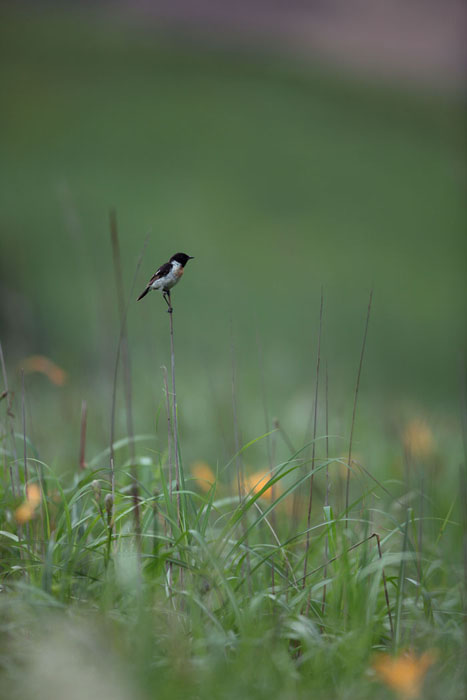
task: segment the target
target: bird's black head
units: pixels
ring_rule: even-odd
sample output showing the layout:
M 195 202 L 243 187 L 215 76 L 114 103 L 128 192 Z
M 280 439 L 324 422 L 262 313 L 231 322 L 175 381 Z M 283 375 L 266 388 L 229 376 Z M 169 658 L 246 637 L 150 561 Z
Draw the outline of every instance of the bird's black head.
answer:
M 193 259 L 193 256 L 190 256 L 184 253 L 177 253 L 170 258 L 170 262 L 174 261 L 179 263 L 184 267 L 188 261 L 188 260 Z

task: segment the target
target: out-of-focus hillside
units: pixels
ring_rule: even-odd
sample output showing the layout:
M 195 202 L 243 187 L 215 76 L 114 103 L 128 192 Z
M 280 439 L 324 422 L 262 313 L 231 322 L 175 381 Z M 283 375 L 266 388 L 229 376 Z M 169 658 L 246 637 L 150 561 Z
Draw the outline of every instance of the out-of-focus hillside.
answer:
M 465 77 L 466 5 L 460 0 L 416 0 L 410 3 L 399 0 L 380 1 L 370 0 L 241 0 L 234 2 L 227 0 L 130 0 L 121 0 L 118 4 L 131 12 L 138 12 L 171 26 L 204 33 L 212 38 L 223 40 L 229 37 L 241 42 L 273 42 L 275 47 L 313 56 L 364 75 L 397 79 L 439 88 L 463 87 Z

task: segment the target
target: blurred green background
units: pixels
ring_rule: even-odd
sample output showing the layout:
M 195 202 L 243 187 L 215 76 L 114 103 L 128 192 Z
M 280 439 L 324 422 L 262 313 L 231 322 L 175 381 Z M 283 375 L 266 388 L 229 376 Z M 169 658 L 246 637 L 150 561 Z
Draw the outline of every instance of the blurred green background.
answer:
M 154 293 L 136 305 L 136 298 L 156 268 L 178 250 L 195 256 L 174 294 L 178 391 L 184 457 L 214 462 L 232 454 L 231 363 L 235 358 L 241 434 L 245 441 L 265 432 L 262 375 L 269 415 L 278 417 L 297 442 L 302 443 L 312 405 L 321 285 L 325 299 L 322 359 L 329 365 L 330 403 L 334 432 L 348 435 L 356 374 L 370 287 L 375 291 L 362 379 L 359 421 L 378 434 L 395 430 L 407 414 L 430 415 L 456 426 L 460 358 L 465 309 L 462 103 L 459 97 L 346 76 L 312 61 L 272 51 L 203 42 L 91 9 L 1 8 L 1 78 L 0 335 L 12 384 L 19 397 L 19 369 L 29 355 L 43 354 L 65 370 L 69 379 L 63 387 L 54 386 L 43 375 L 27 374 L 28 433 L 49 462 L 65 457 L 71 467 L 78 457 L 80 400 L 88 400 L 90 452 L 103 448 L 108 440 L 112 381 L 119 327 L 108 220 L 110 207 L 116 207 L 127 295 L 146 234 L 151 235 L 131 301 L 128 316 L 136 433 L 153 433 L 158 410 L 160 439 L 164 440 L 162 365 L 169 365 L 168 317 L 163 300 Z M 123 396 L 119 391 L 117 437 L 125 434 Z

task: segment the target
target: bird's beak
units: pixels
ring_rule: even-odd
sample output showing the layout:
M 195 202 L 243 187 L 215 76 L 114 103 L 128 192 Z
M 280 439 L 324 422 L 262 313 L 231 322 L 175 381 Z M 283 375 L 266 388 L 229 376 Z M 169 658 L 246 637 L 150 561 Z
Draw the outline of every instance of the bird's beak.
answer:
M 188 256 L 189 259 L 194 259 L 195 256 Z

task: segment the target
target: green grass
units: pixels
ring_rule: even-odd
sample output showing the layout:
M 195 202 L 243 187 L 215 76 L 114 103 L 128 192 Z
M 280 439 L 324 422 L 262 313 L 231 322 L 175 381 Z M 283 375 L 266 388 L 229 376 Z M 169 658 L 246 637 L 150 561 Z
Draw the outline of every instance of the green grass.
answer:
M 274 476 L 259 489 L 247 488 L 241 505 L 224 467 L 208 492 L 186 472 L 179 517 L 175 493 L 170 497 L 166 451 L 141 461 L 139 472 L 141 536 L 136 535 L 130 476 L 123 445 L 118 450 L 114 510 L 110 503 L 108 456 L 98 456 L 91 467 L 67 481 L 59 480 L 45 464 L 29 459 L 30 482 L 40 483 L 43 497 L 34 517 L 18 531 L 12 514 L 20 499 L 13 499 L 6 479 L 2 485 L 3 518 L 0 543 L 2 551 L 1 650 L 3 683 L 9 697 L 59 697 L 77 676 L 84 676 L 82 692 L 103 692 L 105 697 L 192 697 L 310 697 L 390 697 L 371 669 L 377 653 L 435 650 L 436 658 L 423 697 L 462 698 L 463 604 L 458 554 L 462 538 L 454 474 L 443 475 L 443 488 L 451 493 L 451 508 L 444 508 L 431 457 L 412 459 L 405 480 L 386 477 L 383 488 L 360 473 L 346 529 L 343 511 L 339 509 L 340 462 L 320 460 L 315 468 L 315 481 L 323 483 L 326 466 L 330 470 L 331 508 L 325 514 L 315 494 L 306 585 L 302 579 L 306 532 L 306 499 L 300 502 L 297 520 L 291 516 L 293 492 L 307 490 L 312 471 L 302 449 L 274 467 Z M 383 571 L 386 576 L 391 623 L 385 598 Z M 374 532 L 380 533 L 382 558 L 378 554 Z M 324 575 L 326 536 L 329 562 Z M 423 495 L 420 489 L 421 470 L 425 473 Z M 417 549 L 421 530 L 423 534 L 423 550 Z M 275 500 L 267 497 L 274 482 Z
M 0 687 L 4 698 L 253 698 L 393 698 L 372 669 L 375 654 L 437 650 L 423 689 L 423 698 L 463 698 L 465 599 L 460 555 L 466 539 L 458 469 L 463 460 L 458 415 L 459 358 L 464 310 L 461 104 L 455 98 L 408 93 L 400 88 L 359 83 L 316 66 L 273 55 L 213 48 L 94 13 L 1 9 L 2 93 L 8 97 L 0 115 L 2 158 L 0 169 L 0 339 L 6 360 L 10 394 L 0 401 L 1 498 L 0 525 Z M 113 377 L 119 328 L 108 219 L 110 206 L 117 209 L 126 297 L 147 230 L 151 235 L 133 298 L 156 267 L 178 248 L 196 256 L 173 295 L 180 441 L 184 483 L 179 519 L 175 494 L 170 494 L 166 411 L 161 366 L 170 367 L 169 323 L 162 300 L 155 295 L 129 305 L 128 319 L 136 448 L 135 462 L 130 459 L 120 374 L 116 402 L 114 524 L 110 529 L 105 506 L 110 474 L 109 443 Z M 14 514 L 24 497 L 20 367 L 34 353 L 48 356 L 68 373 L 65 386 L 54 386 L 41 374 L 25 374 L 28 477 L 42 486 L 42 503 L 20 533 Z M 313 404 L 321 285 L 325 292 L 314 488 L 307 581 L 303 588 Z M 354 434 L 350 511 L 345 513 L 345 478 L 354 389 L 370 287 L 374 293 Z M 236 469 L 243 464 L 247 480 L 272 466 L 277 479 L 274 499 L 251 491 L 238 503 Z M 329 510 L 325 506 L 326 464 L 324 366 L 329 366 Z M 87 399 L 86 470 L 78 470 L 81 399 Z M 218 476 L 210 493 L 191 475 L 199 459 Z M 131 492 L 135 472 L 140 495 L 141 551 Z M 12 494 L 9 470 L 18 470 L 22 494 Z M 391 633 L 383 581 L 384 567 L 394 629 Z M 232 363 L 235 367 L 236 421 L 232 409 Z M 378 555 L 374 532 L 381 536 L 382 561 Z M 324 579 L 326 536 L 330 560 Z M 248 446 L 237 457 L 235 444 Z

